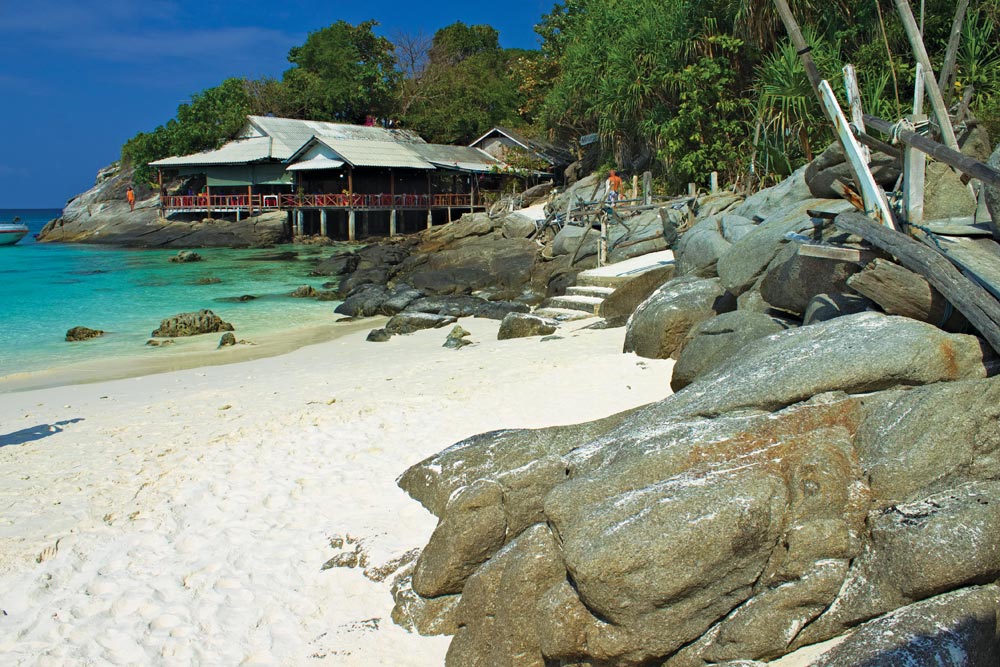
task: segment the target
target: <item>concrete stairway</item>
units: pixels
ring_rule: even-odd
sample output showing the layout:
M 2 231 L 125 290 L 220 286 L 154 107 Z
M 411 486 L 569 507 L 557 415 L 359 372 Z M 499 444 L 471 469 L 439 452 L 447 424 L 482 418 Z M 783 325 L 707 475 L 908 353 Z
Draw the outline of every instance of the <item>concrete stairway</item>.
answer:
M 576 284 L 568 288 L 565 295 L 547 299 L 534 313 L 541 316 L 563 321 L 569 321 L 596 316 L 602 303 L 621 285 L 639 275 L 662 266 L 673 263 L 673 253 L 669 249 L 633 258 L 619 263 L 581 272 L 577 275 Z

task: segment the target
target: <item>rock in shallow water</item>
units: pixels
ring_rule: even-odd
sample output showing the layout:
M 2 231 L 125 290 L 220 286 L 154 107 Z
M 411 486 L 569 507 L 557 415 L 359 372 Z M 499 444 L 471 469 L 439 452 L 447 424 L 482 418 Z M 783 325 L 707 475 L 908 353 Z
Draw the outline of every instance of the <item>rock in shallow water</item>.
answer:
M 160 327 L 152 332 L 151 337 L 172 337 L 187 336 L 228 331 L 234 331 L 233 325 L 224 321 L 211 310 L 204 309 L 197 312 L 182 313 L 161 321 Z
M 104 331 L 89 328 L 81 326 L 70 328 L 66 333 L 65 340 L 68 342 L 73 342 L 82 341 L 97 337 L 103 336 Z

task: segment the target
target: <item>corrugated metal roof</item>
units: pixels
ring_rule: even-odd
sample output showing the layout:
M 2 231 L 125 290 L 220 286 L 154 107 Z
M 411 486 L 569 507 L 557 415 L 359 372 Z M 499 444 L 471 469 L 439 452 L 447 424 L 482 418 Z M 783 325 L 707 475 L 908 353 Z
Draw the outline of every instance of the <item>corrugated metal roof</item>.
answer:
M 336 139 L 324 136 L 320 136 L 315 139 L 327 146 L 353 167 L 373 167 L 427 169 L 434 169 L 434 166 L 422 158 L 414 150 L 412 144 L 407 144 L 390 141 L 380 141 L 349 139 Z
M 314 136 L 345 140 L 362 140 L 404 143 L 421 143 L 425 141 L 417 135 L 406 130 L 388 129 L 375 126 L 363 126 L 347 124 L 262 116 L 249 116 L 248 120 L 252 130 L 273 138 L 272 158 L 286 160 Z
M 484 151 L 472 147 L 435 144 L 416 144 L 408 146 L 424 159 L 440 168 L 471 172 L 488 173 L 502 166 L 502 163 Z
M 344 166 L 345 162 L 341 160 L 334 160 L 321 155 L 308 160 L 289 165 L 285 170 L 289 171 L 322 170 L 333 169 L 338 169 Z
M 256 137 L 230 142 L 218 149 L 184 156 L 170 157 L 151 162 L 151 166 L 167 167 L 245 164 L 255 162 L 264 161 L 270 158 L 271 142 L 268 137 Z
M 571 151 L 547 143 L 532 139 L 507 128 L 497 126 L 469 145 L 474 146 L 495 133 L 501 134 L 553 165 L 567 165 L 574 161 L 575 157 Z

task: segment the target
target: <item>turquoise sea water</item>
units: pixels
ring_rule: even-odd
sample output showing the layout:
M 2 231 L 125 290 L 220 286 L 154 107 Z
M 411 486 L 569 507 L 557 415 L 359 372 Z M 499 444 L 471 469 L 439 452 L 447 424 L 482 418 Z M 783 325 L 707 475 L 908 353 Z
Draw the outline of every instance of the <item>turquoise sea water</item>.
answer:
M 30 234 L 14 246 L 0 246 L 0 376 L 56 368 L 93 359 L 155 354 L 163 350 L 144 345 L 161 320 L 175 314 L 207 308 L 234 325 L 238 339 L 271 334 L 280 331 L 332 323 L 338 316 L 333 311 L 337 303 L 289 297 L 294 288 L 307 284 L 320 288 L 329 278 L 308 276 L 315 260 L 345 250 L 348 246 L 317 248 L 290 246 L 253 250 L 195 249 L 206 261 L 182 264 L 168 262 L 178 250 L 133 250 L 77 244 L 39 244 Z M 61 211 L 50 209 L 0 209 L 0 222 L 18 216 L 36 233 Z M 66 343 L 65 332 L 76 325 L 105 330 L 106 336 L 85 342 Z M 291 261 L 252 261 L 256 258 L 286 250 L 295 250 L 299 258 Z M 225 301 L 243 295 L 256 295 L 256 300 L 235 303 Z M 199 284 L 200 280 L 217 278 L 217 284 Z

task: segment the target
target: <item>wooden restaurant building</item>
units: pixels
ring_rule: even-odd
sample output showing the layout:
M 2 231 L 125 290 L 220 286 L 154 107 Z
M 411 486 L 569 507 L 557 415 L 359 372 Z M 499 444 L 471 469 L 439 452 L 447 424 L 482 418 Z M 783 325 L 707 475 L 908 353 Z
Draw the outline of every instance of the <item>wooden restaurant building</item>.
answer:
M 213 217 L 254 215 L 264 211 L 287 211 L 293 234 L 317 234 L 350 240 L 369 235 L 395 235 L 450 221 L 454 215 L 487 208 L 497 197 L 505 177 L 505 164 L 482 150 L 472 147 L 431 144 L 407 130 L 249 115 L 248 122 L 240 136 L 216 150 L 159 160 L 150 164 L 159 170 L 162 215 L 191 214 Z M 161 188 L 165 177 L 183 177 L 195 185 L 186 192 L 169 195 Z

